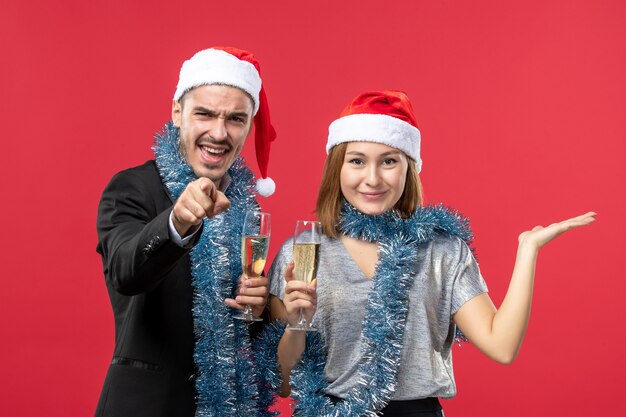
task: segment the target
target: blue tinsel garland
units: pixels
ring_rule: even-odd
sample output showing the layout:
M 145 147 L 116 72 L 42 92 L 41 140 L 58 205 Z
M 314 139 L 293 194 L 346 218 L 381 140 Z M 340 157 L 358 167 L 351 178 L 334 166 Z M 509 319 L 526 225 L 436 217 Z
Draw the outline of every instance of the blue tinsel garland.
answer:
M 439 206 L 420 208 L 408 219 L 403 219 L 393 212 L 388 212 L 378 216 L 366 216 L 348 204 L 343 205 L 339 227 L 340 232 L 350 237 L 379 243 L 379 259 L 373 279 L 374 286 L 370 292 L 362 332 L 363 357 L 358 366 L 358 388 L 353 389 L 346 398 L 335 405 L 323 394 L 328 385 L 324 373 L 327 349 L 321 336 L 316 333 L 308 333 L 306 347 L 301 359 L 291 373 L 292 397 L 295 401 L 294 417 L 312 417 L 319 416 L 338 417 L 377 416 L 379 412 L 391 399 L 395 391 L 397 370 L 401 360 L 402 346 L 409 301 L 407 297 L 412 286 L 418 245 L 433 239 L 436 235 L 457 236 L 470 245 L 472 236 L 468 221 L 458 213 Z M 266 337 L 274 341 L 283 328 L 275 326 L 267 329 Z
M 224 298 L 233 297 L 241 272 L 241 229 L 246 211 L 259 209 L 254 194 L 254 176 L 244 163 L 242 158 L 238 158 L 228 172 L 231 178 L 231 182 L 225 193 L 231 204 L 227 211 L 210 219 L 204 219 L 203 227 L 199 241 L 191 251 L 192 284 L 194 289 L 193 309 L 195 344 L 194 359 L 197 369 L 196 389 L 197 393 L 196 416 L 228 416 L 267 417 L 277 415 L 267 410 L 267 396 L 257 384 L 259 382 L 247 324 L 233 319 L 233 310 L 224 304 Z M 198 178 L 179 152 L 179 131 L 171 121 L 155 137 L 154 154 L 162 180 L 174 199 L 179 197 L 189 183 Z

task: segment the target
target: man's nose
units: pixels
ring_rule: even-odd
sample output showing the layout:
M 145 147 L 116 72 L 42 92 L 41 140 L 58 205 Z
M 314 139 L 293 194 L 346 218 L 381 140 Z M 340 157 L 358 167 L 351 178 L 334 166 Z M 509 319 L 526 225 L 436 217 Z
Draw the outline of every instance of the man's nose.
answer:
M 210 135 L 213 139 L 218 140 L 222 140 L 226 139 L 228 133 L 227 132 L 225 119 L 221 117 L 216 117 L 213 121 L 211 125 Z

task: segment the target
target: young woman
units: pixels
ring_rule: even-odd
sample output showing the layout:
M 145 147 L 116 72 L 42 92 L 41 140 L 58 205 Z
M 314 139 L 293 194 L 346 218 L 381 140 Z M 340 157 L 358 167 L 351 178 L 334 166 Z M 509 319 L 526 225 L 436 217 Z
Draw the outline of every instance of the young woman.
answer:
M 451 349 L 458 330 L 489 358 L 501 363 L 511 363 L 519 351 L 529 318 L 536 260 L 540 248 L 567 230 L 594 222 L 594 212 L 544 227 L 539 226 L 520 234 L 517 256 L 509 288 L 499 309 L 495 308 L 468 244 L 472 238 L 467 221 L 441 206 L 423 208 L 419 175 L 421 161 L 419 153 L 420 135 L 408 97 L 398 90 L 361 93 L 329 127 L 328 153 L 317 203 L 317 215 L 324 228 L 316 285 L 293 280 L 292 239 L 284 243 L 269 272 L 272 311 L 292 325 L 296 323 L 301 309 L 319 330 L 318 334 L 286 329 L 280 339 L 277 354 L 283 381 L 281 395 L 292 395 L 296 405 L 294 416 L 443 416 L 438 398 L 452 398 L 456 392 L 452 370 Z

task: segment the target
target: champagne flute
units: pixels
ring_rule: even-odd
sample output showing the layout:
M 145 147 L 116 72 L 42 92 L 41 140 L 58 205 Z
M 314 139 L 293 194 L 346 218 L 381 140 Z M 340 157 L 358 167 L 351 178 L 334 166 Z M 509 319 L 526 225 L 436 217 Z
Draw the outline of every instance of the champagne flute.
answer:
M 243 226 L 241 256 L 242 268 L 245 278 L 259 278 L 263 272 L 268 252 L 271 227 L 271 218 L 270 214 L 256 211 L 250 211 L 246 213 Z M 264 319 L 254 316 L 250 305 L 246 305 L 244 310 L 238 315 L 234 316 L 234 318 L 249 322 L 256 321 L 261 321 Z
M 293 256 L 294 260 L 294 267 L 293 274 L 295 279 L 310 284 L 315 282 L 317 278 L 322 229 L 321 223 L 316 221 L 306 221 L 298 220 L 295 227 Z M 301 309 L 298 323 L 292 326 L 288 326 L 289 329 L 303 331 L 318 331 L 315 327 L 305 319 L 303 310 Z

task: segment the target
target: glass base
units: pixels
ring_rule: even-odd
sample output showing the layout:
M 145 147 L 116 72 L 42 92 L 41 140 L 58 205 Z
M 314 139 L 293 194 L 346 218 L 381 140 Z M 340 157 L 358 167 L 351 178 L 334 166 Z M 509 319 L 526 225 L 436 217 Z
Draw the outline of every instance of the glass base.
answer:
M 293 326 L 288 324 L 287 323 L 286 330 L 300 331 L 315 332 L 319 330 L 312 325 L 311 325 L 304 323 L 299 323 Z
M 235 319 L 240 320 L 242 320 L 248 322 L 252 322 L 263 321 L 263 319 L 259 317 L 257 317 L 252 314 L 245 313 L 241 313 L 241 314 L 232 317 Z

